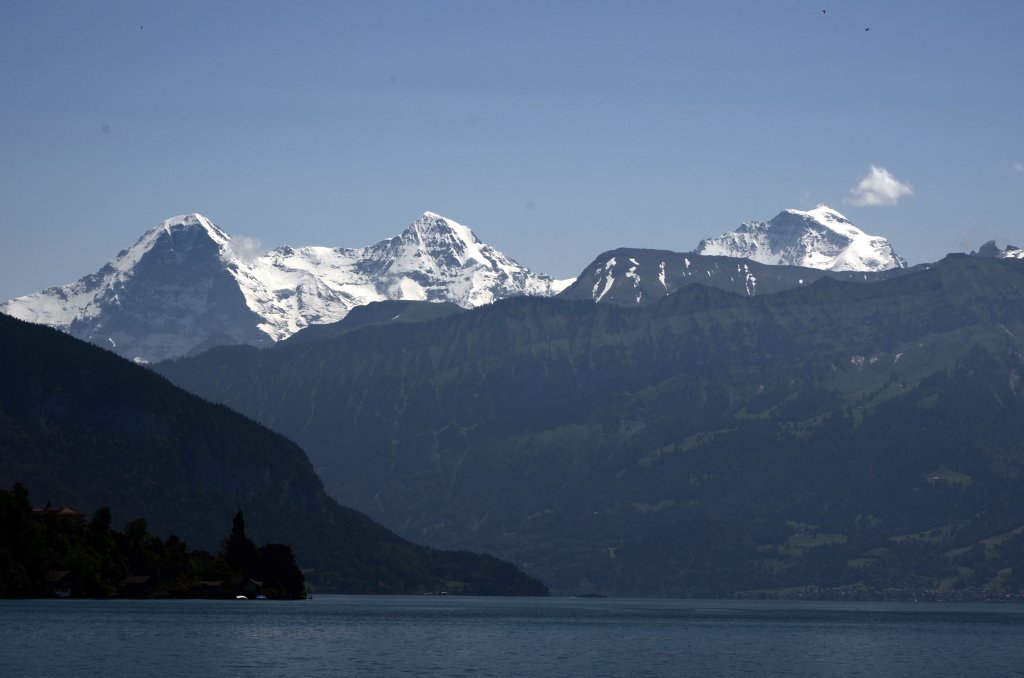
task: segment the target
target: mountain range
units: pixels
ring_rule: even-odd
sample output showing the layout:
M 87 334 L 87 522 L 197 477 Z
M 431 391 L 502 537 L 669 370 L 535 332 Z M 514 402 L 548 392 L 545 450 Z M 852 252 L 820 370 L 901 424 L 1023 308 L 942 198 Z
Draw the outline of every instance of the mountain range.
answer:
M 623 249 L 603 254 L 575 279 L 557 280 L 532 272 L 478 238 L 469 227 L 427 211 L 398 236 L 363 248 L 281 247 L 255 257 L 202 214 L 173 217 L 151 229 L 99 271 L 72 283 L 0 303 L 0 311 L 21 319 L 54 327 L 142 363 L 191 354 L 222 344 L 268 345 L 290 337 L 303 328 L 337 322 L 358 306 L 385 300 L 448 302 L 467 309 L 508 297 L 564 295 L 604 302 L 645 304 L 694 281 L 751 295 L 807 284 L 823 275 L 876 281 L 906 269 L 885 238 L 867 235 L 834 210 L 823 205 L 811 211 L 785 210 L 769 222 L 748 222 L 718 238 L 703 240 L 692 254 Z
M 859 283 L 885 280 L 928 267 L 924 264 L 911 268 L 895 268 L 878 271 L 837 271 L 782 264 L 766 264 L 750 259 L 646 249 L 621 248 L 600 254 L 559 297 L 632 306 L 646 306 L 686 286 L 700 285 L 751 297 L 806 286 L 822 278 Z
M 1022 249 L 987 243 L 976 252 L 908 268 L 884 238 L 866 235 L 833 209 L 787 210 L 768 222 L 750 222 L 687 253 L 623 248 L 601 254 L 572 282 L 531 274 L 453 221 L 427 212 L 399 237 L 362 249 L 286 248 L 250 258 L 207 218 L 197 214 L 164 222 L 98 272 L 73 284 L 7 302 L 3 308 L 68 331 L 139 361 L 191 355 L 152 366 L 181 387 L 246 414 L 303 445 L 331 495 L 356 506 L 398 532 L 373 543 L 415 542 L 494 553 L 545 579 L 557 592 L 632 595 L 745 595 L 777 590 L 1020 589 L 1024 520 L 1017 501 L 1024 464 L 1017 442 L 1024 433 Z M 167 431 L 189 431 L 176 404 L 170 424 L 88 388 L 67 399 L 68 384 L 12 371 L 4 380 L 12 389 L 0 421 L 15 471 L 64 492 L 98 468 L 94 482 L 121 502 L 139 495 L 167 503 L 154 479 L 184 475 L 204 496 L 188 501 L 201 509 L 223 482 L 233 502 L 252 497 L 286 522 L 315 516 L 301 539 L 318 546 L 323 498 L 293 513 L 296 498 L 291 471 L 253 469 L 269 486 L 230 479 L 220 459 L 206 478 L 193 456 L 167 466 Z M 54 368 L 78 374 L 74 384 L 122 383 L 77 349 Z M 204 426 L 175 442 L 173 454 L 238 445 Z M 150 389 L 168 404 L 180 401 L 153 383 L 124 390 L 141 403 Z M 49 334 L 30 342 L 32 365 L 45 364 Z M 344 548 L 333 542 L 318 562 L 335 572 Z M 260 459 L 301 458 L 301 450 L 260 452 Z M 40 383 L 18 411 L 17 388 Z M 307 477 L 302 494 L 321 496 Z M 63 443 L 65 421 L 78 427 Z M 123 457 L 139 439 L 143 453 Z
M 0 311 L 27 321 L 52 326 L 142 363 L 196 352 L 220 344 L 268 345 L 286 338 L 306 326 L 339 321 L 354 307 L 386 299 L 445 301 L 469 308 L 515 295 L 552 295 L 571 283 L 533 273 L 493 247 L 481 242 L 470 228 L 427 211 L 398 236 L 364 248 L 281 247 L 256 257 L 246 256 L 229 236 L 203 215 L 194 214 L 170 218 L 145 233 L 131 248 L 124 250 L 99 271 L 72 283 L 0 303 Z
M 878 596 L 885 590 L 1019 590 L 1024 584 L 1023 458 L 1019 442 L 1024 434 L 1024 267 L 1018 259 L 953 255 L 939 262 L 865 285 L 826 277 L 771 294 L 736 294 L 693 283 L 644 305 L 523 297 L 413 323 L 376 322 L 270 351 L 230 346 L 154 366 L 174 383 L 229 406 L 300 442 L 329 490 L 408 538 L 438 546 L 479 549 L 510 559 L 561 593 L 712 596 L 840 589 Z
M 885 238 L 867 235 L 836 211 L 824 205 L 810 211 L 785 210 L 768 222 L 748 222 L 718 238 L 702 240 L 694 252 L 681 253 L 662 250 L 622 248 L 600 254 L 560 296 L 568 298 L 626 305 L 647 305 L 688 285 L 697 284 L 749 296 L 772 293 L 807 285 L 824 277 L 854 282 L 874 282 L 902 275 L 909 271 L 905 261 L 895 253 Z

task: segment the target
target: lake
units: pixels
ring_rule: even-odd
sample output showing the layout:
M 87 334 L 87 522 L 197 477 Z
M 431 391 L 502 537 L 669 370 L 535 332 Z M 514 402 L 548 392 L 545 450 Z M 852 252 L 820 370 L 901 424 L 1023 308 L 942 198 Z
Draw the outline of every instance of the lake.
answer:
M 37 600 L 0 602 L 0 672 L 9 676 L 341 676 L 740 676 L 1024 676 L 1024 605 L 916 603 L 850 603 L 618 599 L 319 596 L 307 601 Z

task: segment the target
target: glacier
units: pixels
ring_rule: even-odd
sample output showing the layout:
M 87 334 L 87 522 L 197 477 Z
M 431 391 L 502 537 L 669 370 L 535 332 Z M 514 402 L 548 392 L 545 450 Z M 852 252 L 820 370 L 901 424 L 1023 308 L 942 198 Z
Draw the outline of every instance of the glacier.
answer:
M 151 362 L 194 353 L 219 344 L 267 345 L 288 338 L 308 325 L 337 322 L 356 306 L 383 300 L 449 301 L 469 309 L 515 295 L 554 296 L 573 282 L 535 273 L 481 240 L 469 227 L 430 211 L 424 213 L 399 235 L 362 248 L 280 247 L 255 257 L 237 256 L 230 236 L 201 213 L 181 215 L 167 219 L 145 233 L 132 247 L 119 253 L 99 271 L 68 284 L 0 303 L 0 311 L 27 321 L 54 327 L 140 362 Z
M 825 205 L 820 205 L 814 209 L 807 211 L 792 209 L 784 210 L 768 222 L 758 221 L 745 222 L 737 228 L 718 237 L 702 240 L 694 251 L 698 254 L 744 258 L 766 264 L 800 266 L 824 270 L 873 272 L 907 267 L 906 261 L 897 255 L 886 238 L 869 235 L 854 225 L 839 212 Z

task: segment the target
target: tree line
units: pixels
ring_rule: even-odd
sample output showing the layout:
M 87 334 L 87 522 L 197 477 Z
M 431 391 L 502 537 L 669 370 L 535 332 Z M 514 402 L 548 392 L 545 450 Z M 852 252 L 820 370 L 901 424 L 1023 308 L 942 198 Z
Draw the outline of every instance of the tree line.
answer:
M 112 529 L 112 512 L 105 505 L 97 509 L 90 520 L 73 510 L 52 507 L 32 508 L 26 488 L 16 481 L 10 491 L 0 489 L 0 597 L 48 597 L 56 595 L 97 598 L 121 597 L 208 597 L 233 598 L 237 596 L 291 599 L 305 598 L 305 579 L 288 544 L 266 544 L 258 548 L 246 534 L 243 512 L 235 514 L 230 535 L 223 540 L 219 554 L 190 549 L 174 534 L 165 539 L 149 534 L 146 518 L 137 518 L 127 523 L 122 531 Z

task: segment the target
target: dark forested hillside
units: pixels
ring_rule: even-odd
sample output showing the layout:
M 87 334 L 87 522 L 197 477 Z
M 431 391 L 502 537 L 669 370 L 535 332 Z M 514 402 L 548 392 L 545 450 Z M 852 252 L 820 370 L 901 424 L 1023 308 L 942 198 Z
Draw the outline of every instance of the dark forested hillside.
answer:
M 156 367 L 183 387 L 238 409 L 303 444 L 331 492 L 408 537 L 437 545 L 479 548 L 512 559 L 563 592 L 703 595 L 839 587 L 863 593 L 893 588 L 947 592 L 1020 590 L 1024 542 L 1024 384 L 1024 266 L 1021 262 L 952 256 L 928 268 L 866 285 L 827 279 L 776 294 L 747 297 L 693 284 L 640 309 L 566 300 L 514 299 L 425 324 L 369 327 L 328 340 L 269 351 L 222 349 Z
M 21 481 L 36 501 L 80 507 L 84 512 L 109 505 L 116 526 L 143 515 L 155 535 L 176 534 L 195 547 L 216 551 L 225 524 L 241 509 L 249 519 L 255 543 L 276 542 L 291 545 L 309 580 L 323 589 L 353 592 L 417 592 L 447 588 L 476 593 L 539 593 L 544 586 L 494 558 L 465 553 L 447 553 L 412 545 L 358 512 L 339 505 L 328 496 L 303 451 L 293 443 L 221 405 L 215 405 L 182 391 L 152 372 L 64 334 L 0 315 L 0 488 Z

